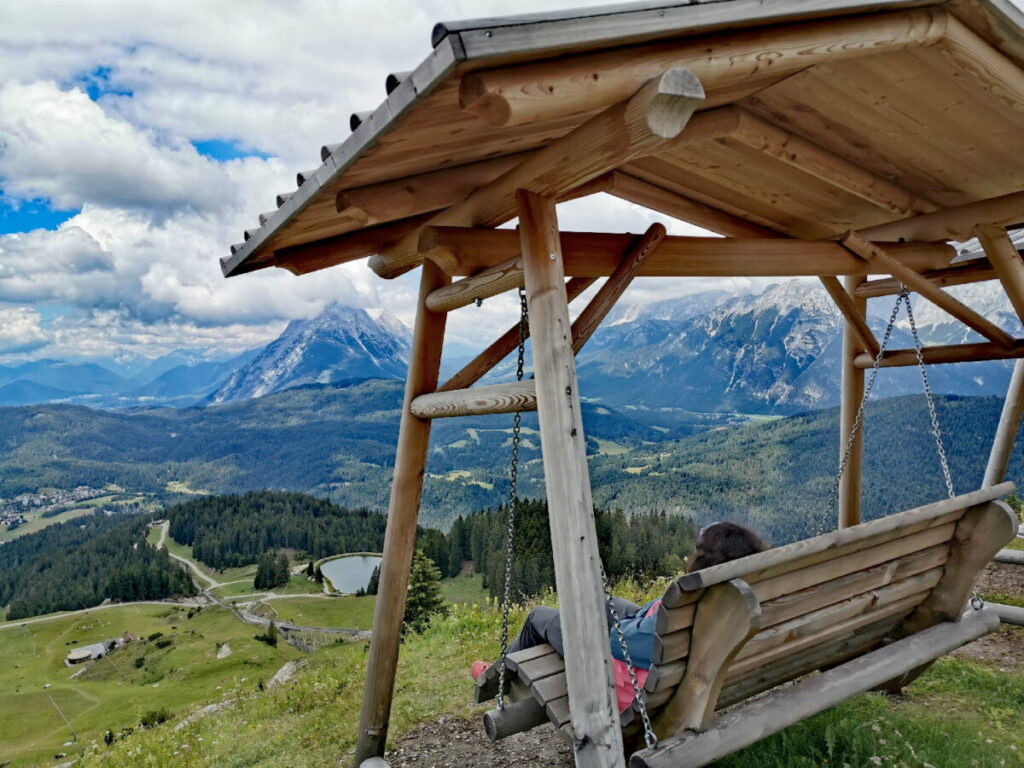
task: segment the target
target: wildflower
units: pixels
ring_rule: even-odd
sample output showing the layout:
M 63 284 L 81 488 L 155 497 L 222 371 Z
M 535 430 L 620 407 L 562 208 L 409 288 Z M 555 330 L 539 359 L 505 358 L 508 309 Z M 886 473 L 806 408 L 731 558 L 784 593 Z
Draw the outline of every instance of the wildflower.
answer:
M 882 759 L 877 756 L 873 756 L 869 758 L 869 760 L 872 764 L 876 766 L 880 766 L 882 763 Z

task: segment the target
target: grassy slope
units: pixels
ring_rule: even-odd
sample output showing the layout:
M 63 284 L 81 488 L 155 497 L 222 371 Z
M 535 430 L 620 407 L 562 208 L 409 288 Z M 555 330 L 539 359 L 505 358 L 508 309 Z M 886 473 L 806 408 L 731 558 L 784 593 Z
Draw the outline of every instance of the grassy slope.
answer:
M 206 608 L 189 621 L 186 610 L 161 606 L 125 606 L 0 630 L 0 761 L 13 760 L 13 766 L 33 765 L 62 750 L 70 755 L 96 740 L 100 740 L 107 727 L 115 731 L 137 724 L 142 713 L 164 707 L 176 711 L 213 701 L 240 686 L 246 691 L 278 670 L 285 662 L 301 654 L 284 643 L 273 649 L 252 639 L 254 628 L 239 622 L 222 608 Z M 69 669 L 62 662 L 71 645 L 87 644 L 115 637 L 127 630 L 143 638 L 156 631 L 174 640 L 172 645 L 162 650 L 147 642 L 129 646 L 98 662 L 77 681 L 69 678 L 82 668 Z M 79 744 L 63 747 L 69 732 L 46 697 L 42 685 L 50 682 L 49 692 L 79 733 Z M 228 641 L 233 652 L 229 658 L 216 660 L 218 642 Z M 146 656 L 143 668 L 133 666 L 136 656 Z
M 1017 728 L 1024 703 L 1024 679 L 960 661 L 944 660 L 922 677 L 903 699 L 891 700 L 878 695 L 863 696 L 721 762 L 723 768 L 783 767 L 828 765 L 871 766 L 877 757 L 883 764 L 948 768 L 1024 765 L 1024 733 Z M 287 765 L 291 768 L 317 768 L 344 758 L 352 748 L 362 689 L 365 649 L 359 644 L 330 647 L 327 658 L 318 654 L 309 659 L 293 685 L 245 697 L 230 708 L 192 724 L 175 734 L 167 724 L 114 745 L 110 750 L 100 747 L 83 763 L 87 766 L 130 764 L 158 768 L 178 766 L 187 753 L 191 765 L 224 768 Z M 403 646 L 391 729 L 393 738 L 442 714 L 470 717 L 482 710 L 470 704 L 471 686 L 467 671 L 472 660 L 493 655 L 501 616 L 491 607 L 461 606 L 421 636 L 413 636 Z M 645 595 L 627 590 L 622 594 L 638 599 Z M 515 612 L 513 624 L 521 622 L 522 611 Z

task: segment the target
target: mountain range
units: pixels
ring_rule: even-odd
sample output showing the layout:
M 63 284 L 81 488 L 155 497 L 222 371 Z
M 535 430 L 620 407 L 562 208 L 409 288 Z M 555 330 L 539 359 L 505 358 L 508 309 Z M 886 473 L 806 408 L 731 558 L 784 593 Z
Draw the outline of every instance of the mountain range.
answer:
M 782 415 L 837 403 L 842 320 L 830 299 L 816 282 L 793 280 L 770 286 L 758 294 L 731 295 L 719 290 L 617 309 L 578 356 L 581 390 L 590 401 L 626 410 L 636 419 L 691 423 L 695 414 L 724 413 Z M 399 379 L 404 377 L 411 331 L 385 310 L 376 312 L 334 304 L 314 318 L 292 321 L 278 338 L 265 347 L 227 359 L 212 352 L 178 351 L 152 361 L 137 358 L 89 362 L 37 361 L 0 369 L 0 406 L 60 402 L 107 408 L 144 405 L 181 406 L 233 403 L 301 386 L 361 379 Z M 965 396 L 1003 394 L 1012 366 L 1011 361 L 932 366 L 928 374 L 935 392 Z M 951 293 L 1012 333 L 1020 332 L 1020 324 L 997 284 L 954 287 Z M 926 301 L 916 300 L 913 308 L 925 344 L 950 344 L 979 339 L 975 334 Z M 876 392 L 882 397 L 921 392 L 918 371 L 906 368 L 881 372 Z M 890 299 L 872 300 L 868 321 L 881 338 L 891 307 Z M 898 319 L 889 347 L 912 347 L 906 315 Z M 510 361 L 504 362 L 486 380 L 487 384 L 512 377 Z M 446 355 L 449 366 L 458 355 Z

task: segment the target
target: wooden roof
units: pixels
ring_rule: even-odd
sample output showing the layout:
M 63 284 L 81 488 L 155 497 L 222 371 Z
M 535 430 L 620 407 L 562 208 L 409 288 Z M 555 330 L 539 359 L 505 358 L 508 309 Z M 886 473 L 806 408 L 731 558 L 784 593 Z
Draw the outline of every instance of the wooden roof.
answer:
M 372 113 L 352 115 L 352 134 L 341 144 L 324 146 L 320 168 L 299 174 L 297 190 L 278 196 L 278 204 L 221 263 L 226 276 L 278 265 L 300 273 L 373 255 L 428 222 L 436 215 L 613 105 L 625 101 L 647 81 L 674 66 L 688 67 L 703 81 L 707 97 L 678 139 L 650 154 L 594 174 L 593 188 L 575 192 L 605 191 L 734 237 L 783 236 L 820 240 L 886 223 L 1024 191 L 1024 14 L 1006 0 L 723 0 L 692 3 L 646 2 L 571 13 L 535 15 L 437 25 L 433 51 L 414 72 L 388 76 L 386 100 Z M 1021 215 L 1003 214 L 1004 225 L 1024 222 L 1024 197 L 1007 203 Z M 508 216 L 470 221 L 473 226 L 495 226 Z M 408 269 L 374 267 L 388 278 Z

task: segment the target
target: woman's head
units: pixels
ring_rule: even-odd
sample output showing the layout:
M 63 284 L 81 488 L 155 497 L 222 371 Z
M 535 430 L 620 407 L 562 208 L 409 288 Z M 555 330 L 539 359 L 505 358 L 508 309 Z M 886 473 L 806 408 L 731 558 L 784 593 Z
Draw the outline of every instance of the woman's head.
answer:
M 695 544 L 695 551 L 688 564 L 688 573 L 750 555 L 765 550 L 764 545 L 758 536 L 746 527 L 728 522 L 718 522 L 701 529 Z

